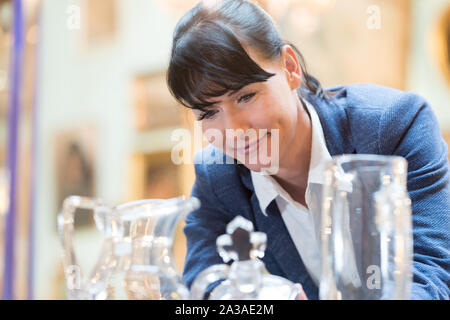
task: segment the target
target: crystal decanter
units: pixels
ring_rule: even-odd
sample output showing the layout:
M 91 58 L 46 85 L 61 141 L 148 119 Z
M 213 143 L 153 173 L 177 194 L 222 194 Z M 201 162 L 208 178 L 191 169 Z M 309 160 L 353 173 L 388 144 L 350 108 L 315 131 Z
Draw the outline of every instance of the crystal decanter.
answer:
M 237 216 L 228 224 L 226 229 L 227 233 L 218 237 L 216 242 L 219 255 L 221 256 L 225 263 L 233 261 L 231 265 L 224 264 L 214 265 L 209 267 L 201 272 L 194 281 L 191 288 L 191 299 L 199 300 L 204 298 L 206 292 L 209 286 L 223 279 L 223 281 L 214 288 L 208 298 L 212 300 L 241 300 L 246 299 L 269 300 L 286 300 L 299 299 L 301 292 L 298 286 L 286 279 L 281 277 L 269 274 L 265 267 L 264 263 L 260 260 L 264 255 L 266 247 L 267 237 L 265 233 L 253 231 L 253 224 L 241 216 Z

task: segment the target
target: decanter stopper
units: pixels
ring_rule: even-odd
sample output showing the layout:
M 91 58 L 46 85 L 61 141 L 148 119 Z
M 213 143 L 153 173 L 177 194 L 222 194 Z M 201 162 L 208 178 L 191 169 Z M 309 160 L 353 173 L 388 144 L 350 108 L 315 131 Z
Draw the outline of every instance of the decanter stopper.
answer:
M 252 222 L 246 219 L 241 216 L 237 216 L 228 224 L 226 229 L 227 233 L 218 237 L 216 243 L 218 252 L 226 264 L 229 260 L 240 261 L 244 261 L 256 258 L 262 258 L 266 249 L 267 237 L 265 233 L 261 232 L 256 232 L 254 231 Z

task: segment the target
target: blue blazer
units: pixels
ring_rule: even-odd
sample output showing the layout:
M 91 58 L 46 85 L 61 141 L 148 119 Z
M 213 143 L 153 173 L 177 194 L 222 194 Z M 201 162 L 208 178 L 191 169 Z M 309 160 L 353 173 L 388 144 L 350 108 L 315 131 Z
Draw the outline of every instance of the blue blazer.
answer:
M 323 129 L 327 147 L 332 156 L 352 153 L 365 154 L 398 155 L 408 159 L 408 174 L 407 189 L 412 200 L 414 252 L 412 299 L 449 299 L 450 269 L 450 178 L 447 146 L 442 137 L 436 117 L 427 101 L 417 94 L 371 84 L 354 84 L 329 88 L 328 91 L 338 91 L 330 101 L 311 95 L 304 96 L 316 109 Z M 221 151 L 209 145 L 195 156 L 196 179 L 191 194 L 201 200 L 201 208 L 186 215 L 184 231 L 187 239 L 187 252 L 183 274 L 183 279 L 189 288 L 199 272 L 211 265 L 223 263 L 216 250 L 216 238 L 225 232 L 226 225 L 238 214 L 252 221 L 256 229 L 268 235 L 268 246 L 263 260 L 268 271 L 302 285 L 309 299 L 318 299 L 318 289 L 309 275 L 283 221 L 275 201 L 268 206 L 268 218 L 262 214 L 253 186 L 249 170 L 241 164 L 213 164 L 218 152 L 225 157 Z

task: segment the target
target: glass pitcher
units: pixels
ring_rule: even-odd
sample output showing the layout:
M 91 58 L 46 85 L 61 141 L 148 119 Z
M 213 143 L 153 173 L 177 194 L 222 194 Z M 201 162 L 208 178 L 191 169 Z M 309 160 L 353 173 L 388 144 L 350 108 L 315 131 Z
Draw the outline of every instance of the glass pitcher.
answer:
M 407 173 L 407 161 L 403 158 L 394 156 L 362 155 L 335 156 L 327 165 L 322 202 L 322 274 L 320 284 L 320 299 L 356 299 L 360 300 L 397 299 L 409 299 L 412 280 L 412 237 L 411 204 L 406 185 Z
M 110 208 L 104 205 L 100 200 L 91 198 L 72 196 L 64 200 L 62 210 L 58 216 L 59 232 L 63 248 L 63 262 L 69 299 L 149 299 L 153 300 L 166 299 L 187 299 L 189 294 L 174 265 L 172 253 L 172 246 L 175 229 L 179 221 L 184 215 L 200 206 L 199 200 L 195 198 L 151 199 L 132 202 Z M 88 276 L 84 276 L 77 261 L 73 243 L 74 227 L 74 215 L 77 208 L 92 210 L 97 228 L 102 232 L 104 238 L 100 255 L 94 268 Z
M 227 233 L 218 237 L 216 242 L 217 248 L 219 254 L 225 262 L 234 261 L 230 266 L 226 264 L 213 265 L 202 271 L 197 277 L 192 284 L 190 298 L 194 300 L 199 300 L 203 299 L 209 286 L 219 280 L 223 280 L 218 286 L 214 288 L 209 296 L 210 300 L 243 300 L 247 299 L 268 300 L 286 300 L 301 299 L 301 290 L 290 281 L 281 277 L 269 274 L 265 268 L 264 264 L 259 258 L 263 258 L 266 247 L 267 237 L 265 233 L 259 232 L 253 232 L 253 223 L 240 216 L 236 216 L 227 226 Z

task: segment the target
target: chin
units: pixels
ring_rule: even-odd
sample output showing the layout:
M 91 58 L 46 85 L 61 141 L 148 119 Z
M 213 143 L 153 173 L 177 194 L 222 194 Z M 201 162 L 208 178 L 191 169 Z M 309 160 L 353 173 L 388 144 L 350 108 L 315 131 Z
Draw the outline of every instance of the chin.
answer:
M 262 171 L 262 167 L 258 164 L 244 164 L 246 168 L 247 167 L 250 170 L 256 172 L 260 172 Z
M 256 172 L 264 173 L 266 174 L 273 175 L 277 173 L 279 168 L 277 167 L 279 166 L 272 166 L 269 164 L 252 163 L 252 164 L 240 162 L 246 167 L 250 170 Z

